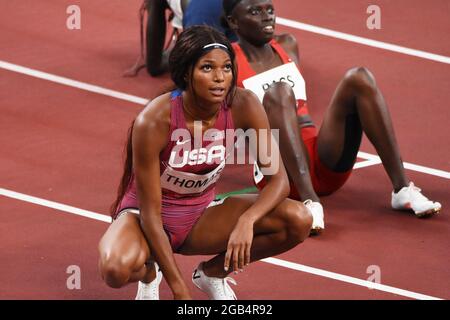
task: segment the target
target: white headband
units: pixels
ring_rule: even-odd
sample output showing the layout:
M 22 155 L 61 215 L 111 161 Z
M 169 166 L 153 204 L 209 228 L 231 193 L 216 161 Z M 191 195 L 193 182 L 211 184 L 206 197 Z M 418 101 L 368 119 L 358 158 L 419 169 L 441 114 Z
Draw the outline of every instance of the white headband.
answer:
M 211 48 L 214 49 L 223 49 L 227 51 L 228 51 L 228 47 L 222 44 L 218 43 L 210 43 L 212 44 L 205 45 L 203 48 L 203 50 L 207 50 Z

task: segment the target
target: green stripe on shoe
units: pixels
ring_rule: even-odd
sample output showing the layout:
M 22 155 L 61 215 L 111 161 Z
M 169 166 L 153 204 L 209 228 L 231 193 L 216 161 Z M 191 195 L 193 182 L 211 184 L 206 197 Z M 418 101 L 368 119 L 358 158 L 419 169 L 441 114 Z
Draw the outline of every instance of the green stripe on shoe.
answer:
M 247 194 L 252 193 L 257 193 L 258 191 L 259 190 L 255 187 L 251 187 L 247 188 L 240 190 L 233 191 L 217 195 L 216 194 L 216 199 L 218 199 L 220 200 L 233 195 Z

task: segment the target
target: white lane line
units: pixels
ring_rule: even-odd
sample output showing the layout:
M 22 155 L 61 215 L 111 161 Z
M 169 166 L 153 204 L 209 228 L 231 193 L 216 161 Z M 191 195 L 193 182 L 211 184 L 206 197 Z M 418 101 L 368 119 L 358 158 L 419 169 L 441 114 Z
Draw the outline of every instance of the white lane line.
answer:
M 353 169 L 357 169 L 364 168 L 370 166 L 377 165 L 382 163 L 380 158 L 380 160 L 368 160 L 355 163 Z
M 22 201 L 38 205 L 47 207 L 61 211 L 85 217 L 92 219 L 110 223 L 111 221 L 111 217 L 106 215 L 100 214 L 70 206 L 47 200 L 31 196 L 21 193 L 16 192 L 2 188 L 0 188 L 0 195 Z
M 293 20 L 277 17 L 277 23 L 289 27 L 309 32 L 356 43 L 385 50 L 421 58 L 446 64 L 450 64 L 450 57 L 435 54 L 423 51 L 392 44 L 357 36 L 328 29 L 316 26 L 298 22 Z
M 89 84 L 63 77 L 40 71 L 32 69 L 0 60 L 0 68 L 34 77 L 37 78 L 76 88 L 87 91 L 115 98 L 131 102 L 142 105 L 146 105 L 149 100 L 135 96 L 112 90 L 108 89 L 98 86 Z
M 275 258 L 268 258 L 260 260 L 267 263 L 307 273 L 348 283 L 355 285 L 361 286 L 398 295 L 419 300 L 443 300 L 443 299 L 414 292 L 393 287 L 348 276 L 336 273 L 291 262 Z
M 139 97 L 88 84 L 78 81 L 62 77 L 36 70 L 24 67 L 3 61 L 0 60 L 0 68 L 19 73 L 54 82 L 76 88 L 100 94 L 119 99 L 135 103 L 142 105 L 146 105 L 150 100 Z M 445 171 L 425 167 L 408 163 L 404 163 L 405 168 L 411 170 L 449 179 L 450 179 L 450 173 Z M 363 152 L 359 152 L 358 157 L 368 160 L 374 160 L 373 162 L 367 163 L 367 166 L 376 164 L 376 162 L 380 160 L 378 156 Z
M 357 157 L 368 160 L 377 161 L 375 160 L 380 160 L 380 159 L 377 155 L 369 154 L 370 153 L 363 152 L 359 151 L 361 152 L 358 152 Z
M 417 165 L 411 163 L 403 162 L 405 169 L 424 173 L 448 179 L 450 179 L 450 173 L 445 171 L 429 168 L 423 166 Z
M 423 173 L 443 178 L 448 179 L 450 179 L 450 172 L 435 169 L 413 164 L 406 162 L 403 163 L 405 169 L 406 169 Z M 359 158 L 367 159 L 368 161 L 367 162 L 370 162 L 374 164 L 381 163 L 381 159 L 378 156 L 363 152 L 359 152 L 358 155 Z M 364 164 L 366 161 L 362 162 L 360 162 Z M 370 165 L 372 164 L 367 164 Z
M 271 258 L 267 258 L 260 261 L 283 267 L 328 278 L 353 284 L 363 286 L 374 289 L 407 297 L 422 300 L 441 300 L 441 299 L 409 291 L 375 283 L 344 275 L 291 262 L 279 259 Z M 111 222 L 111 217 L 109 216 L 85 210 L 43 199 L 16 192 L 2 188 L 0 188 L 0 195 L 11 198 L 42 206 L 77 215 L 92 219 L 109 223 Z

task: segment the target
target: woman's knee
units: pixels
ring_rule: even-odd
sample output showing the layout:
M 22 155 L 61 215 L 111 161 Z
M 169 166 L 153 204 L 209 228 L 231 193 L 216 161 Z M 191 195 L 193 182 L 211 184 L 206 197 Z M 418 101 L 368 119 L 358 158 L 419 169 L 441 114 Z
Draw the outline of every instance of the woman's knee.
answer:
M 277 82 L 270 87 L 266 92 L 264 96 L 263 103 L 265 108 L 268 113 L 272 111 L 279 113 L 281 108 L 290 108 L 295 110 L 296 106 L 296 102 L 295 95 L 290 85 L 284 82 Z
M 282 208 L 285 227 L 288 235 L 289 240 L 297 244 L 302 242 L 309 236 L 311 228 L 313 221 L 311 213 L 308 210 L 301 202 L 293 200 L 287 199 L 283 204 Z
M 100 259 L 99 266 L 100 272 L 105 283 L 109 286 L 113 288 L 121 288 L 127 283 L 131 273 L 126 265 L 118 259 Z
M 108 286 L 115 288 L 120 288 L 127 284 L 133 272 L 139 269 L 139 266 L 144 266 L 145 262 L 145 255 L 140 253 L 139 249 L 134 249 L 130 248 L 126 253 L 114 252 L 102 250 L 100 248 L 99 269 L 102 277 Z
M 376 90 L 377 88 L 376 81 L 374 76 L 368 68 L 362 67 L 356 67 L 347 71 L 346 75 L 344 77 L 344 81 L 353 87 L 359 89 L 369 89 Z

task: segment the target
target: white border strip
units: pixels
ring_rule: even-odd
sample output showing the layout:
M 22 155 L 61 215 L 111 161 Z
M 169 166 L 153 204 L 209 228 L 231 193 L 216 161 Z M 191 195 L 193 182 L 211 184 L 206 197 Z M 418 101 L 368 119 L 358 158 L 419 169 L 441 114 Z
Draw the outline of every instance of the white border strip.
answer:
M 61 211 L 69 213 L 100 221 L 111 223 L 112 220 L 110 216 L 104 215 L 70 206 L 47 200 L 31 196 L 24 194 L 1 188 L 0 189 L 0 195 L 22 201 L 38 205 L 47 207 Z
M 267 258 L 260 260 L 267 263 L 303 272 L 348 283 L 355 285 L 361 286 L 398 295 L 419 300 L 443 300 L 443 299 L 431 296 L 421 294 L 385 285 L 340 274 L 332 272 L 299 264 L 290 262 L 283 260 L 275 258 Z
M 76 88 L 87 91 L 115 98 L 142 105 L 146 105 L 149 100 L 135 96 L 104 88 L 63 77 L 32 69 L 24 67 L 14 64 L 3 61 L 0 60 L 0 68 L 34 77 L 37 78 Z
M 7 70 L 54 82 L 83 90 L 100 94 L 119 99 L 143 105 L 147 105 L 150 100 L 100 87 L 88 84 L 74 80 L 58 76 L 32 69 L 24 67 L 3 61 L 0 60 L 0 67 Z M 425 167 L 408 163 L 404 163 L 404 167 L 407 169 L 445 178 L 450 180 L 450 173 L 445 171 Z M 378 156 L 363 152 L 359 152 L 358 157 L 368 160 L 373 160 L 370 162 L 362 162 L 361 167 L 377 164 L 380 159 Z
M 426 167 L 409 163 L 405 162 L 403 164 L 405 169 L 407 169 L 439 177 L 447 179 L 450 179 L 450 172 L 448 172 L 441 170 Z M 360 158 L 367 159 L 367 161 L 368 165 L 364 165 L 366 161 L 362 162 L 362 167 L 372 165 L 368 163 L 378 164 L 376 163 L 382 163 L 380 158 L 378 156 L 363 152 L 358 152 L 358 157 Z
M 301 30 L 347 41 L 394 52 L 417 57 L 446 64 L 450 64 L 450 57 L 435 54 L 392 44 L 357 36 L 311 25 L 279 17 L 277 17 L 277 23 L 281 25 Z
M 261 260 L 261 261 L 283 267 L 332 279 L 386 292 L 398 295 L 421 300 L 442 300 L 442 299 L 413 292 L 388 286 L 379 284 L 324 270 L 306 266 L 275 258 L 268 258 Z M 111 217 L 106 215 L 100 214 L 66 205 L 43 199 L 12 191 L 6 189 L 0 188 L 0 195 L 18 200 L 19 200 L 69 213 L 104 222 L 111 223 Z
M 382 159 L 378 160 L 374 159 L 376 160 L 368 160 L 355 163 L 353 169 L 358 169 L 375 165 L 382 164 L 381 160 Z

